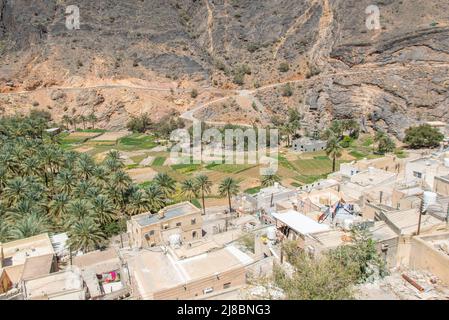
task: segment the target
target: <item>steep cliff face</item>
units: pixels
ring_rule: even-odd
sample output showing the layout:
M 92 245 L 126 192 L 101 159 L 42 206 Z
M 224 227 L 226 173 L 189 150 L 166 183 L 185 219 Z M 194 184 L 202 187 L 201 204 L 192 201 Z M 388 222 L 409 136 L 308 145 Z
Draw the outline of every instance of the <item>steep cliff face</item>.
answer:
M 67 30 L 65 10 L 72 2 L 60 0 L 33 1 L 21 0 L 0 0 L 0 92 L 0 102 L 4 113 L 29 110 L 33 106 L 53 110 L 56 119 L 65 113 L 75 114 L 96 111 L 104 127 L 122 127 L 130 114 L 147 111 L 156 117 L 175 109 L 181 111 L 198 104 L 189 95 L 191 88 L 199 88 L 200 99 L 207 100 L 218 94 L 227 95 L 223 90 L 258 89 L 253 94 L 257 102 L 264 106 L 263 114 L 241 110 L 249 124 L 253 121 L 268 122 L 271 115 L 283 115 L 289 106 L 303 111 L 310 126 L 321 127 L 332 118 L 358 117 L 401 136 L 405 128 L 414 122 L 426 119 L 449 119 L 449 2 L 434 0 L 425 1 L 413 0 L 156 0 L 77 0 L 80 11 L 81 30 Z M 380 30 L 368 30 L 366 7 L 376 4 L 380 11 Z M 79 104 L 85 94 L 105 97 L 98 103 Z M 207 112 L 201 112 L 205 120 L 220 120 L 213 107 Z M 290 81 L 293 91 L 289 97 L 282 94 L 283 83 Z M 62 97 L 55 99 L 57 89 L 63 92 Z M 253 108 L 251 103 L 240 108 Z

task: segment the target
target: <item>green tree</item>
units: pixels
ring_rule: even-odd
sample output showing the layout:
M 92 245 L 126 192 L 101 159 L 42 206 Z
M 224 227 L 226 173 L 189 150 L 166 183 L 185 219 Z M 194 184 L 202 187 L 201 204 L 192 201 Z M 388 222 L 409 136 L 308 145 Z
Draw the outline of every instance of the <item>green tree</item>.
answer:
M 326 154 L 332 158 L 332 171 L 335 172 L 336 170 L 336 162 L 337 158 L 341 157 L 342 153 L 342 148 L 339 143 L 336 137 L 334 136 L 330 136 L 329 140 L 327 142 L 326 149 L 325 147 Z
M 198 188 L 198 189 L 201 193 L 203 211 L 203 215 L 207 214 L 206 213 L 205 200 L 205 195 L 210 193 L 211 191 L 212 183 L 206 175 L 200 175 L 195 178 L 195 182 Z
M 412 127 L 408 128 L 405 132 L 405 137 L 404 141 L 409 147 L 414 149 L 425 148 L 433 148 L 438 147 L 441 142 L 444 138 L 444 136 L 438 129 L 434 128 L 427 124 L 424 124 L 417 127 Z
M 69 240 L 68 244 L 71 250 L 76 251 L 80 250 L 84 253 L 94 250 L 98 249 L 103 242 L 105 238 L 105 234 L 101 230 L 100 226 L 96 223 L 92 217 L 87 216 L 79 219 L 73 222 L 68 231 Z
M 192 201 L 192 199 L 198 196 L 198 192 L 199 190 L 198 186 L 193 179 L 187 179 L 181 183 L 181 194 L 189 199 L 189 201 Z
M 223 179 L 219 186 L 219 192 L 221 196 L 227 196 L 228 200 L 229 208 L 229 212 L 232 212 L 231 197 L 236 195 L 240 192 L 240 187 L 237 181 L 232 178 L 228 177 L 228 178 Z
M 395 143 L 394 142 L 385 132 L 381 131 L 377 131 L 374 139 L 375 141 L 378 145 L 378 152 L 384 154 L 388 152 L 393 152 L 396 147 Z
M 266 174 L 262 176 L 262 186 L 265 187 L 273 186 L 276 182 L 277 183 L 281 181 L 281 179 L 273 170 L 269 170 Z
M 146 194 L 146 199 L 148 203 L 149 210 L 153 213 L 157 212 L 165 206 L 165 195 L 158 185 L 154 184 L 150 184 L 145 190 Z
M 175 191 L 176 189 L 176 181 L 167 174 L 165 173 L 158 173 L 154 179 L 153 182 L 157 185 L 158 185 L 160 189 L 163 193 L 166 198 L 166 199 L 170 199 Z

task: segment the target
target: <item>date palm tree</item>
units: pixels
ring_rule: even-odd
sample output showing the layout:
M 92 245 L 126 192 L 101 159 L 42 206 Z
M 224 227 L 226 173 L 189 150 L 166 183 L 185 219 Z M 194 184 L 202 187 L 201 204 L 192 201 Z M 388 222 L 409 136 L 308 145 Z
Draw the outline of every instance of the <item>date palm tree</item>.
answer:
M 336 159 L 342 156 L 342 148 L 339 143 L 338 139 L 334 136 L 332 134 L 327 142 L 327 144 L 325 150 L 327 155 L 332 157 L 332 171 L 335 172 L 336 168 Z
M 15 221 L 10 231 L 10 236 L 12 240 L 26 238 L 41 234 L 50 231 L 48 220 L 44 216 L 37 213 L 28 213 L 28 214 Z
M 111 200 L 107 198 L 108 197 L 104 195 L 100 195 L 92 199 L 92 207 L 93 215 L 96 221 L 97 222 L 101 225 L 105 225 L 111 222 L 116 218 L 117 218 L 115 213 L 113 204 Z
M 176 181 L 167 174 L 165 173 L 158 173 L 156 177 L 154 178 L 153 182 L 157 185 L 158 185 L 160 189 L 168 200 L 171 197 L 175 190 Z
M 222 181 L 219 186 L 219 192 L 222 197 L 227 196 L 228 200 L 229 208 L 229 212 L 232 212 L 231 199 L 231 197 L 236 195 L 240 192 L 240 187 L 238 183 L 235 179 L 229 177 L 222 180 Z
M 68 231 L 69 240 L 68 243 L 70 250 L 75 251 L 81 251 L 84 253 L 94 250 L 98 249 L 103 242 L 105 238 L 105 234 L 101 230 L 99 226 L 92 217 L 86 216 L 73 222 Z
M 195 179 L 195 183 L 197 186 L 199 191 L 201 191 L 202 202 L 203 210 L 203 215 L 207 214 L 206 213 L 205 200 L 205 194 L 209 194 L 211 191 L 212 183 L 206 175 L 203 174 L 198 176 Z
M 182 196 L 186 197 L 190 200 L 188 201 L 192 201 L 192 199 L 198 196 L 198 193 L 199 189 L 197 183 L 192 179 L 187 179 L 181 183 L 181 192 Z
M 142 190 L 136 188 L 136 190 L 133 190 L 128 198 L 127 209 L 127 214 L 130 216 L 136 215 L 148 211 L 150 208 L 149 202 L 147 198 L 146 193 Z
M 276 183 L 281 181 L 281 178 L 273 171 L 275 170 L 268 170 L 264 176 L 263 174 L 262 181 L 262 186 L 265 187 L 272 186 Z
M 165 196 L 164 194 L 158 185 L 154 184 L 150 184 L 145 190 L 146 201 L 148 202 L 148 206 L 150 211 L 153 213 L 157 212 L 165 206 Z
M 70 199 L 68 195 L 64 193 L 58 193 L 60 194 L 56 194 L 49 204 L 49 210 L 51 215 L 56 218 L 58 222 L 62 221 L 66 216 L 67 214 L 68 206 Z

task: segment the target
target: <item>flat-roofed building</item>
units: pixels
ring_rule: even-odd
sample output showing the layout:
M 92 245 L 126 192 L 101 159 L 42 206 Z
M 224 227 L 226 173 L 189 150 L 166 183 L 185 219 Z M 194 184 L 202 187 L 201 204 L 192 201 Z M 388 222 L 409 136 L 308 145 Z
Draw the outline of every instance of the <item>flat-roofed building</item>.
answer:
M 240 198 L 239 203 L 238 212 L 243 213 L 253 213 L 262 210 L 268 213 L 272 212 L 276 210 L 276 203 L 282 201 L 293 200 L 297 201 L 297 194 L 298 194 L 296 190 L 285 187 L 278 183 L 273 184 L 275 185 L 269 187 L 263 188 L 257 193 L 253 195 L 246 194 Z
M 445 196 L 449 196 L 449 175 L 444 175 L 446 176 L 436 176 L 434 182 L 434 192 Z
M 62 271 L 40 276 L 25 280 L 22 283 L 22 294 L 26 300 L 86 300 L 86 292 L 83 279 L 80 272 L 75 268 L 69 268 L 69 269 Z
M 438 159 L 427 157 L 429 158 L 422 158 L 408 162 L 407 162 L 405 170 L 405 181 L 408 182 L 412 181 L 416 181 L 420 182 L 424 186 L 430 188 L 434 187 L 436 177 L 449 175 L 449 167 L 444 166 L 443 162 Z
M 305 241 L 305 239 L 308 235 L 321 232 L 330 230 L 330 227 L 328 225 L 319 223 L 305 215 L 302 214 L 294 210 L 288 210 L 284 212 L 271 213 L 275 221 L 275 225 L 277 229 L 278 238 L 282 241 L 284 239 Z
M 194 299 L 202 299 L 222 291 L 236 289 L 246 284 L 246 267 L 255 261 L 249 256 L 232 245 L 184 259 L 179 259 L 171 251 L 165 252 L 159 252 L 147 250 L 143 250 L 128 261 L 135 279 L 138 293 L 140 298 L 149 300 Z
M 6 243 L 0 243 L 0 293 L 6 292 L 14 286 L 18 285 L 21 281 L 38 276 L 46 275 L 57 270 L 57 266 L 53 246 L 47 233 L 35 236 Z
M 95 251 L 79 256 L 73 257 L 73 266 L 78 267 L 80 271 L 88 290 L 88 297 L 91 299 L 98 299 L 103 296 L 113 294 L 127 289 L 127 272 L 124 270 L 122 261 L 116 250 L 112 248 L 104 251 Z
M 312 152 L 321 151 L 325 149 L 327 144 L 327 142 L 322 140 L 317 140 L 306 137 L 301 137 L 303 138 L 296 139 L 292 141 L 292 150 L 295 152 Z
M 148 247 L 154 246 L 169 242 L 170 235 L 179 235 L 181 242 L 190 242 L 202 238 L 202 211 L 189 202 L 184 202 L 166 207 L 156 214 L 146 213 L 134 216 L 127 223 L 127 230 L 130 237 L 130 245 L 137 248 Z

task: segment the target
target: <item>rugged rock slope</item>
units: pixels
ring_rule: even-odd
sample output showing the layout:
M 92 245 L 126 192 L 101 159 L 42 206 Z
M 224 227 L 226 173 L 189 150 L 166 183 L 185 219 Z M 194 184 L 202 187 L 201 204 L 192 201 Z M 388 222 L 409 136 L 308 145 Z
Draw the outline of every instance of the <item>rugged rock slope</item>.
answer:
M 122 127 L 129 115 L 147 111 L 156 118 L 173 110 L 183 111 L 215 97 L 231 94 L 231 90 L 244 89 L 257 90 L 251 94 L 259 110 L 253 111 L 254 103 L 243 103 L 234 110 L 233 117 L 242 112 L 244 122 L 268 122 L 272 114 L 284 115 L 288 106 L 302 109 L 310 127 L 322 126 L 333 117 L 357 117 L 386 128 L 399 136 L 409 124 L 426 119 L 449 119 L 449 2 L 437 0 L 201 0 L 80 0 L 74 1 L 44 0 L 0 0 L 0 92 L 0 102 L 3 112 L 27 111 L 31 108 L 44 108 L 54 111 L 55 119 L 65 114 L 82 114 L 95 111 L 105 127 Z M 80 8 L 81 30 L 68 30 L 65 26 L 65 8 L 74 3 Z M 371 31 L 366 28 L 366 7 L 376 4 L 380 9 L 381 30 Z M 213 106 L 198 113 L 208 120 L 227 121 L 225 113 L 213 111 L 218 107 Z M 291 81 L 292 91 L 290 98 L 283 95 L 284 83 Z M 198 88 L 200 95 L 195 101 L 189 95 L 191 88 Z

